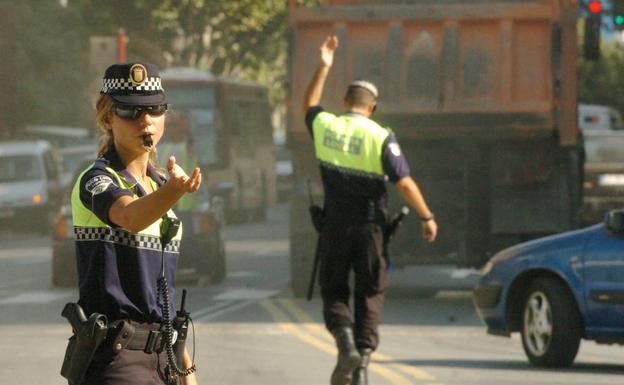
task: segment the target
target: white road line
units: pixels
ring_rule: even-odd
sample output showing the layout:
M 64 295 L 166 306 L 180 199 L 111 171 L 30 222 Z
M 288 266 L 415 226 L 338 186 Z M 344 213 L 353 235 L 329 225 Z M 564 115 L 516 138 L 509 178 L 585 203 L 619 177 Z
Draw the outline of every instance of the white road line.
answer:
M 40 280 L 35 278 L 31 278 L 29 279 L 24 279 L 11 281 L 0 284 L 0 289 L 4 289 L 25 284 L 33 283 L 38 281 Z
M 45 257 L 51 259 L 52 252 L 49 246 L 43 247 L 30 247 L 21 249 L 17 248 L 12 248 L 0 250 L 0 260 L 18 260 L 24 258 L 41 257 Z
M 213 306 L 202 308 L 193 312 L 194 317 L 197 318 L 201 317 L 212 312 L 217 311 L 223 308 L 230 306 L 236 302 L 237 301 L 225 301 L 218 303 Z
M 258 276 L 258 273 L 254 272 L 246 271 L 234 271 L 232 272 L 228 272 L 227 275 L 228 278 L 245 278 Z
M 272 290 L 248 288 L 240 288 L 226 291 L 214 297 L 214 299 L 219 300 L 260 300 L 268 298 L 273 296 L 279 293 L 279 290 Z
M 278 293 L 280 288 L 287 284 L 290 281 L 287 279 L 276 282 L 264 289 L 233 289 L 217 295 L 215 298 L 234 297 L 213 306 L 203 308 L 193 312 L 193 319 L 199 321 L 206 321 L 211 320 L 220 316 L 239 309 L 259 302 L 259 300 L 263 300 Z M 263 293 L 262 297 L 255 295 L 251 295 L 247 292 L 259 292 Z M 237 293 L 236 297 L 231 293 Z M 247 294 L 244 296 L 241 294 Z
M 48 291 L 31 291 L 33 292 L 24 293 L 14 296 L 10 297 L 0 300 L 0 304 L 40 304 L 47 303 L 65 298 L 69 298 L 71 294 L 67 293 L 52 293 Z
M 211 312 L 203 316 L 195 318 L 195 320 L 200 321 L 206 321 L 211 320 L 225 314 L 253 304 L 258 302 L 249 300 L 241 302 L 234 303 L 230 306 L 222 308 L 222 309 L 217 311 Z

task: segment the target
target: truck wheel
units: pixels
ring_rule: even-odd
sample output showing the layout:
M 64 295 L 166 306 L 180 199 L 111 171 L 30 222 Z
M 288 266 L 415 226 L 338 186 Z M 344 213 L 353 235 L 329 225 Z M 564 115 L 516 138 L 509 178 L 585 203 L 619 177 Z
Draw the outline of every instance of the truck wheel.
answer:
M 545 367 L 566 367 L 571 365 L 575 358 L 579 348 L 581 337 L 582 325 L 576 302 L 567 288 L 560 282 L 552 278 L 538 278 L 529 285 L 524 301 L 521 324 L 522 343 L 525 353 L 532 364 Z

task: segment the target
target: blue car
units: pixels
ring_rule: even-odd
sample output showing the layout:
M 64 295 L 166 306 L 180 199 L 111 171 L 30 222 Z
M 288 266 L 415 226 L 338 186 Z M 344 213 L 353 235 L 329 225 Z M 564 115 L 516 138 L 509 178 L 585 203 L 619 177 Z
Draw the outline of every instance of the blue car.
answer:
M 520 332 L 524 350 L 530 362 L 534 365 L 548 367 L 566 367 L 572 364 L 577 354 L 581 339 L 593 340 L 599 343 L 624 343 L 624 209 L 608 211 L 603 222 L 580 230 L 572 231 L 523 243 L 501 251 L 492 257 L 484 268 L 483 275 L 473 291 L 474 301 L 478 314 L 486 325 L 488 333 L 508 337 L 514 332 Z

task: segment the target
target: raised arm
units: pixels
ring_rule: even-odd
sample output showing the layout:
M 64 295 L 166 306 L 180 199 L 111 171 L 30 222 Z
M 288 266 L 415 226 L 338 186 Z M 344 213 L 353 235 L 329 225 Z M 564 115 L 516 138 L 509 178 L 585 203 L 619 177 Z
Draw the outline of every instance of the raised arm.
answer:
M 333 64 L 334 53 L 338 45 L 338 38 L 335 36 L 328 36 L 321 45 L 319 51 L 319 65 L 312 80 L 305 91 L 303 109 L 305 113 L 310 107 L 319 105 L 322 95 L 325 82 L 330 69 Z

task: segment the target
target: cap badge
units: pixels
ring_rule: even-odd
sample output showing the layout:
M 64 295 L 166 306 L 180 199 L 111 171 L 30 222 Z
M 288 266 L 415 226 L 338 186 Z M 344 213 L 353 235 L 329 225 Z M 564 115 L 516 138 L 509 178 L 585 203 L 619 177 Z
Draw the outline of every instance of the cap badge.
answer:
M 142 85 L 145 81 L 147 77 L 147 71 L 145 67 L 141 64 L 134 64 L 130 69 L 130 79 L 134 86 L 138 86 Z

